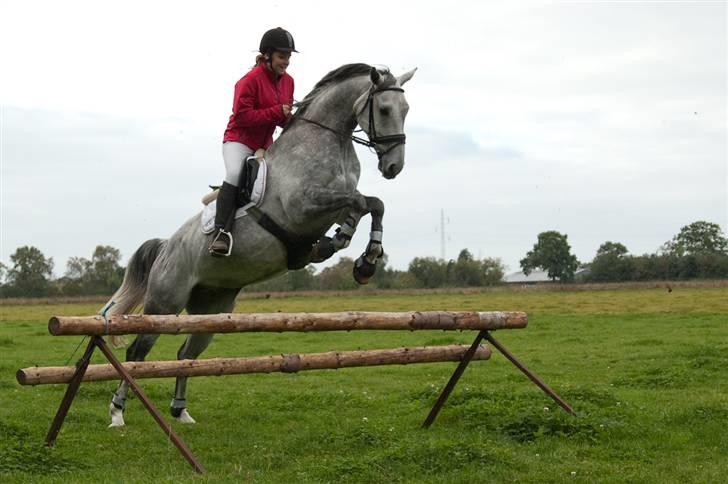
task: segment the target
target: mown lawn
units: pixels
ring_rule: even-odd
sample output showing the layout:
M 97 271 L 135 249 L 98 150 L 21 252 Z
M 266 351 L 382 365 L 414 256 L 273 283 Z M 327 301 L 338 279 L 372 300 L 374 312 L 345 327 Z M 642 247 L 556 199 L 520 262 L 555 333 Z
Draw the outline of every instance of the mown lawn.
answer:
M 84 304 L 0 306 L 0 482 L 241 482 L 502 482 L 726 482 L 728 460 L 728 288 L 676 288 L 670 292 L 663 288 L 578 291 L 494 291 L 464 294 L 368 295 L 244 299 L 236 311 L 451 310 L 525 310 L 530 318 L 527 329 L 495 332 L 495 336 L 578 410 L 578 418 L 567 415 L 496 351 L 490 361 L 472 363 L 432 428 L 424 431 L 419 426 L 456 365 L 451 363 L 263 375 L 197 378 L 189 382 L 189 410 L 199 424 L 175 427 L 207 468 L 208 476 L 196 476 L 136 400 L 129 401 L 124 429 L 108 429 L 107 407 L 114 382 L 84 383 L 53 449 L 43 447 L 44 436 L 65 390 L 62 386 L 21 387 L 14 379 L 18 367 L 64 364 L 79 358 L 81 337 L 49 337 L 46 327 L 48 316 L 93 314 L 99 306 Z M 475 333 L 417 332 L 356 332 L 304 334 L 230 334 L 218 335 L 204 356 L 238 356 L 472 342 Z M 173 380 L 141 380 L 143 388 L 165 413 L 173 390 Z M 172 359 L 184 336 L 162 337 L 148 359 Z

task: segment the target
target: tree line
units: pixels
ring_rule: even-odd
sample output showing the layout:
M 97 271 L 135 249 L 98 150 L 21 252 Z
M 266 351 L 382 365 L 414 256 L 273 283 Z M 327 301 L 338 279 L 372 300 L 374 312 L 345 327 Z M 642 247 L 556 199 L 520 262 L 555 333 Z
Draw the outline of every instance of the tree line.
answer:
M 98 245 L 89 259 L 78 257 L 71 257 L 67 262 L 65 274 L 59 278 L 53 278 L 54 261 L 52 257 L 46 258 L 38 248 L 31 246 L 24 246 L 17 249 L 10 257 L 11 266 L 9 268 L 0 262 L 0 297 L 36 297 L 59 296 L 110 295 L 119 287 L 123 279 L 124 267 L 120 267 L 121 254 L 119 250 L 110 246 Z
M 552 231 L 539 233 L 537 242 L 520 262 L 524 273 L 528 274 L 535 269 L 546 270 L 550 279 L 565 282 L 574 281 L 577 267 L 583 268 L 580 282 L 617 282 L 663 280 L 710 279 L 728 278 L 728 242 L 719 225 L 704 221 L 697 221 L 681 228 L 678 234 L 661 246 L 657 252 L 649 254 L 635 255 L 630 254 L 626 246 L 620 242 L 608 241 L 601 244 L 594 258 L 589 263 L 581 263 L 571 254 L 567 235 Z
M 0 297 L 37 297 L 103 295 L 111 295 L 120 285 L 123 279 L 124 267 L 120 266 L 121 254 L 115 247 L 99 245 L 89 259 L 71 256 L 66 265 L 66 271 L 62 277 L 53 279 L 54 262 L 52 258 L 46 258 L 38 248 L 30 246 L 19 247 L 10 257 L 11 267 L 0 264 Z M 426 288 L 439 287 L 474 287 L 498 284 L 502 280 L 504 268 L 499 259 L 475 258 L 467 249 L 463 249 L 457 259 L 446 261 L 429 257 L 418 257 L 411 262 L 408 271 L 399 271 L 388 266 L 386 254 L 378 264 L 377 273 L 369 285 L 382 289 Z M 342 257 L 337 264 L 317 272 L 313 265 L 297 271 L 292 271 L 273 279 L 246 287 L 245 291 L 353 290 L 359 286 L 352 278 L 353 259 Z
M 391 268 L 388 264 L 386 255 L 377 263 L 377 270 L 369 285 L 375 288 L 384 289 L 434 288 L 443 287 L 481 287 L 499 284 L 504 276 L 504 267 L 500 259 L 488 258 L 477 259 L 468 249 L 463 249 L 456 260 L 447 261 L 431 257 L 417 257 L 410 262 L 408 269 L 404 271 Z M 271 291 L 332 290 L 353 290 L 360 286 L 352 278 L 353 259 L 343 256 L 336 265 L 324 268 L 318 274 L 311 265 L 301 270 L 289 272 L 280 277 L 244 288 L 245 292 Z
M 597 251 L 596 255 L 589 265 L 590 272 L 587 280 L 595 282 L 666 280 L 713 279 L 728 278 L 728 242 L 719 225 L 704 221 L 698 221 L 684 227 L 670 240 L 665 243 L 656 254 L 632 255 L 623 243 L 608 241 L 602 244 Z
M 717 224 L 704 221 L 698 221 L 684 227 L 654 254 L 632 255 L 623 243 L 612 241 L 603 242 L 590 262 L 582 263 L 572 254 L 567 235 L 552 230 L 538 234 L 536 243 L 519 263 L 526 275 L 537 269 L 545 271 L 553 281 L 575 282 L 578 267 L 584 269 L 578 282 L 602 282 L 728 278 L 728 241 Z M 64 276 L 53 278 L 54 262 L 34 246 L 19 247 L 10 257 L 10 266 L 0 263 L 0 297 L 21 297 L 110 295 L 120 286 L 125 269 L 120 266 L 121 252 L 112 246 L 98 245 L 89 259 L 73 256 L 68 260 Z M 447 260 L 431 257 L 415 257 L 409 264 L 407 270 L 399 270 L 389 267 L 385 254 L 370 285 L 380 289 L 436 288 L 451 287 L 485 287 L 502 283 L 505 268 L 499 258 L 475 258 L 468 249 L 462 249 L 455 260 Z M 358 287 L 351 274 L 354 260 L 343 256 L 339 262 L 318 272 L 313 265 L 243 289 L 249 291 L 353 290 Z

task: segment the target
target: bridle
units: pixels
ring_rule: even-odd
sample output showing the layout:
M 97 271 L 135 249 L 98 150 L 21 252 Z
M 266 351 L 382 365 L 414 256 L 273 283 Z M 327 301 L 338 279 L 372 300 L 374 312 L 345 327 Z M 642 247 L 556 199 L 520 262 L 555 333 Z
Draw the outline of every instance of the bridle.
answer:
M 375 151 L 380 161 L 383 156 L 400 144 L 405 144 L 406 136 L 404 133 L 384 136 L 377 136 L 374 118 L 374 95 L 382 92 L 389 91 L 404 92 L 404 88 L 393 86 L 395 87 L 387 87 L 370 90 L 368 97 L 361 110 L 356 114 L 355 119 L 361 115 L 368 106 L 369 108 L 369 133 L 367 133 L 369 140 L 364 139 L 354 135 L 349 135 L 343 132 L 329 127 L 318 122 L 301 116 L 296 118 L 312 124 L 335 133 L 344 138 L 348 137 L 354 142 L 369 147 Z M 383 151 L 379 144 L 391 144 L 388 148 Z M 363 129 L 358 130 L 363 132 Z

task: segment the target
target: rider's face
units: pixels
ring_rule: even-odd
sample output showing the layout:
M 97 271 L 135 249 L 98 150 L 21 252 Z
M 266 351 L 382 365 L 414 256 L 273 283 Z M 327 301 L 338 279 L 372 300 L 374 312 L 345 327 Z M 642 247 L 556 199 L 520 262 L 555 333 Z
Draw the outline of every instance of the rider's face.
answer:
M 290 61 L 291 53 L 287 52 L 273 51 L 271 55 L 270 60 L 271 68 L 276 75 L 277 76 L 281 76 L 285 73 Z

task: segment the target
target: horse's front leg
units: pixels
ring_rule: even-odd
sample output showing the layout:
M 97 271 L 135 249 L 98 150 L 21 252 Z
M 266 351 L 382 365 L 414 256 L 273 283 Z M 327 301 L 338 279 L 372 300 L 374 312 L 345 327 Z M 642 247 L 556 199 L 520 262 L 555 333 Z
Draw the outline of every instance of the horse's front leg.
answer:
M 316 217 L 323 213 L 329 213 L 348 208 L 348 214 L 344 223 L 339 226 L 334 237 L 323 236 L 312 248 L 310 261 L 314 263 L 322 262 L 330 258 L 334 253 L 347 247 L 362 216 L 369 212 L 366 198 L 357 191 L 351 192 L 340 191 L 317 187 L 307 190 L 308 202 L 304 208 L 304 217 Z
M 339 251 L 348 247 L 363 213 L 357 210 L 349 213 L 344 223 L 337 228 L 334 237 L 323 236 L 312 248 L 311 258 L 311 262 L 316 263 L 320 263 L 332 257 L 334 253 Z
M 382 221 L 384 214 L 384 205 L 380 198 L 365 196 L 367 212 L 371 214 L 371 224 L 370 239 L 365 251 L 355 262 L 353 270 L 353 278 L 360 284 L 367 284 L 376 271 L 376 264 L 384 253 L 382 245 L 383 229 Z

